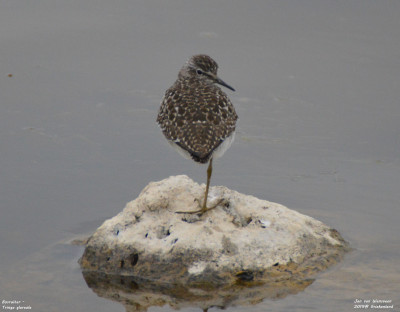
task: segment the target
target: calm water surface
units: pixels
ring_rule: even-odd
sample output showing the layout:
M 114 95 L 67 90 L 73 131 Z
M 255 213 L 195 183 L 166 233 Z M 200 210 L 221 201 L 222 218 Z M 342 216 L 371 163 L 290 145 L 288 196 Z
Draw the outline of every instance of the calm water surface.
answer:
M 227 91 L 240 117 L 235 142 L 223 158 L 215 162 L 212 183 L 282 204 L 320 220 L 338 230 L 355 249 L 340 264 L 317 276 L 315 281 L 304 291 L 280 300 L 266 300 L 255 305 L 230 307 L 228 311 L 354 311 L 354 301 L 374 299 L 392 300 L 394 311 L 400 311 L 400 195 L 400 18 L 400 2 L 396 1 L 229 1 L 184 2 L 180 1 L 66 1 L 38 0 L 33 1 L 1 1 L 0 9 L 0 300 L 18 300 L 33 311 L 126 311 L 121 304 L 98 296 L 86 285 L 77 263 L 83 248 L 69 244 L 72 239 L 90 234 L 106 219 L 116 214 L 150 182 L 179 174 L 186 174 L 199 183 L 205 183 L 206 168 L 183 158 L 169 148 L 155 122 L 160 100 L 164 92 L 174 81 L 183 62 L 193 54 L 208 53 L 220 64 L 220 77 L 237 89 L 235 93 Z M 152 307 L 149 311 L 174 311 L 170 306 Z M 201 311 L 198 307 L 186 306 L 183 311 Z

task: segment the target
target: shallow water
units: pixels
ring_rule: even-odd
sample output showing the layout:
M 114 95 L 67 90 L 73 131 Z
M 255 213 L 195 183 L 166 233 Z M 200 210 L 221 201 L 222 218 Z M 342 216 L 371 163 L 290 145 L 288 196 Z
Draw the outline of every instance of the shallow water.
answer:
M 267 300 L 248 307 L 230 307 L 229 311 L 354 311 L 354 300 L 384 299 L 393 301 L 395 311 L 400 309 L 399 233 L 400 213 L 400 104 L 400 39 L 400 1 L 254 1 L 250 3 L 235 1 L 204 1 L 191 4 L 179 1 L 61 1 L 40 0 L 34 1 L 1 1 L 0 9 L 0 300 L 22 300 L 21 305 L 32 306 L 31 311 L 125 311 L 121 304 L 98 297 L 86 284 L 77 263 L 83 248 L 70 245 L 68 241 L 91 233 L 106 219 L 116 214 L 150 182 L 173 175 L 186 174 L 200 183 L 205 182 L 206 168 L 183 158 L 168 146 L 154 122 L 163 93 L 173 82 L 184 61 L 193 54 L 208 53 L 220 64 L 219 75 L 238 91 L 227 91 L 240 117 L 235 142 L 223 157 L 215 162 L 212 183 L 282 204 L 320 220 L 338 230 L 355 248 L 342 262 L 321 275 L 304 291 L 280 300 Z M 153 307 L 148 311 L 173 311 L 169 306 Z M 199 308 L 187 306 L 183 311 L 199 311 Z

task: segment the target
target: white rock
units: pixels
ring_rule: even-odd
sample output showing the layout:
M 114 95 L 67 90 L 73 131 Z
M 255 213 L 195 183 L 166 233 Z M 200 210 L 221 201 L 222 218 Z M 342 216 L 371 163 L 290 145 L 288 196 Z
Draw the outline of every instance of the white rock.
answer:
M 137 199 L 128 203 L 123 211 L 116 216 L 104 222 L 90 238 L 80 262 L 84 271 L 98 271 L 111 274 L 132 275 L 162 282 L 202 283 L 207 282 L 218 285 L 232 283 L 238 279 L 253 280 L 264 279 L 272 273 L 289 265 L 295 271 L 302 272 L 320 270 L 335 262 L 348 248 L 348 244 L 342 239 L 338 232 L 316 220 L 280 205 L 236 192 L 222 186 L 210 187 L 209 206 L 223 198 L 223 204 L 201 216 L 194 214 L 178 214 L 177 211 L 194 211 L 199 209 L 198 199 L 202 200 L 205 186 L 196 184 L 189 177 L 181 175 L 168 178 L 159 182 L 152 182 L 143 190 Z

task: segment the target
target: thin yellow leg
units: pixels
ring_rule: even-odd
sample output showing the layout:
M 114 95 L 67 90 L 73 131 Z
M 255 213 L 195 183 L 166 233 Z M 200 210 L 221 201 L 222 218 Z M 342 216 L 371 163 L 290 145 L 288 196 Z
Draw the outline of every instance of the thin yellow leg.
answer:
M 201 215 L 208 211 L 213 209 L 223 202 L 223 199 L 219 200 L 216 204 L 211 207 L 207 207 L 207 201 L 209 190 L 210 183 L 212 172 L 212 157 L 209 162 L 209 165 L 207 171 L 207 180 L 206 189 L 205 191 L 203 205 L 202 205 L 200 210 L 194 211 L 188 212 L 190 211 L 179 211 L 175 213 L 183 214 L 185 213 L 192 214 L 199 214 Z
M 209 188 L 212 172 L 212 157 L 209 162 L 209 165 L 207 171 L 207 181 L 205 193 L 204 200 L 202 208 L 202 213 L 204 213 L 208 210 L 207 207 L 207 200 L 208 196 Z

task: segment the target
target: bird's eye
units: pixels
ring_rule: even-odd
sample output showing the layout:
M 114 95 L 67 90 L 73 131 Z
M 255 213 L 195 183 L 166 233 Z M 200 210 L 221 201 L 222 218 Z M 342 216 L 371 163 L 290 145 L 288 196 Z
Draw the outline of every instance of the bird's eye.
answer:
M 198 68 L 196 72 L 198 73 L 196 74 L 202 75 L 203 73 L 203 71 L 199 69 Z

